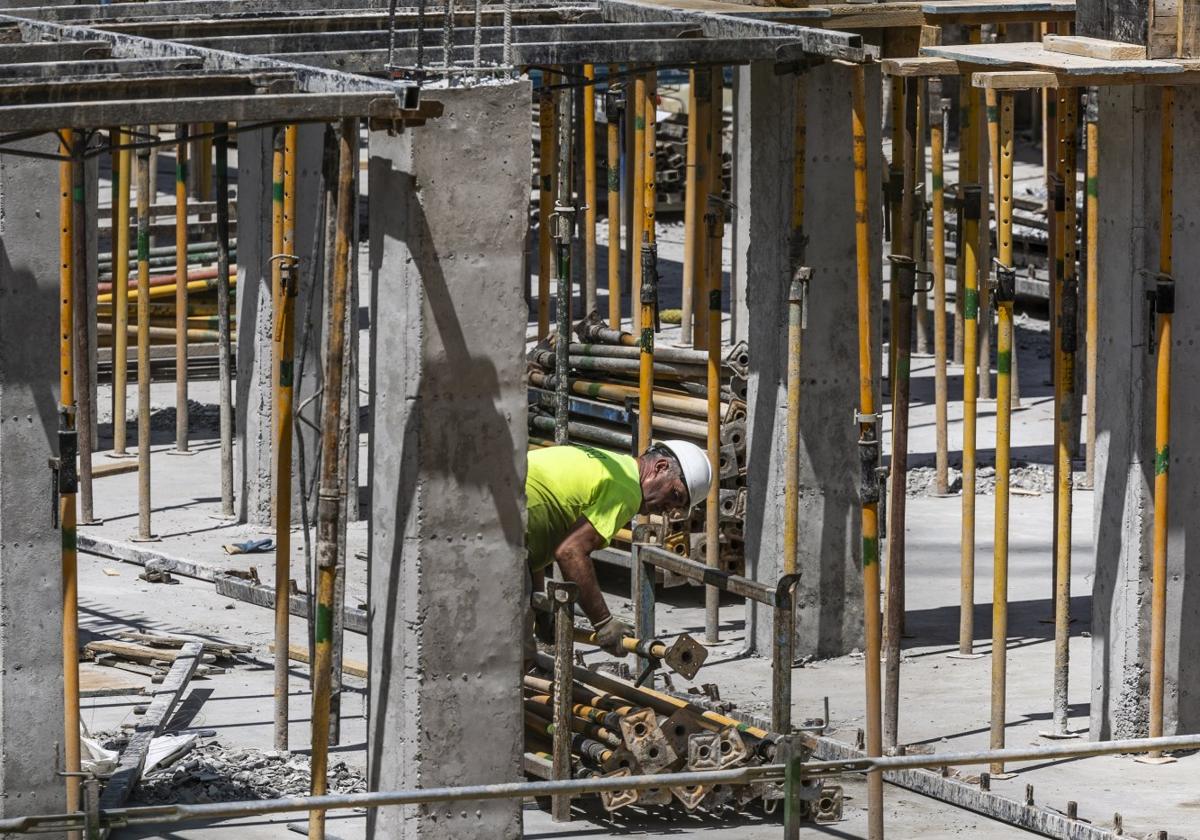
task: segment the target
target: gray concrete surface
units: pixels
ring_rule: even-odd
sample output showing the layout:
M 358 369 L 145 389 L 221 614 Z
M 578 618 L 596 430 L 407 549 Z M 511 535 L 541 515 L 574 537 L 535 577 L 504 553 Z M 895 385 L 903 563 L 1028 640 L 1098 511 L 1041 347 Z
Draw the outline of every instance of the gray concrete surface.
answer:
M 375 433 L 371 445 L 371 661 L 375 675 L 370 694 L 369 781 L 377 789 L 497 782 L 520 777 L 523 713 L 519 692 L 526 579 L 523 494 L 527 437 L 521 274 L 524 231 L 514 208 L 521 207 L 528 189 L 530 83 L 523 81 L 483 88 L 443 91 L 444 115 L 419 131 L 373 132 L 370 141 L 372 298 L 376 304 L 371 378 Z M 521 834 L 517 802 L 487 801 L 460 806 L 381 809 L 371 824 L 371 837 L 513 839 Z
M 47 460 L 58 453 L 59 345 L 59 193 L 58 165 L 18 155 L 0 155 L 0 396 L 0 675 L 0 770 L 0 814 L 6 817 L 62 810 L 65 798 L 57 771 L 63 735 L 63 688 L 61 638 L 60 549 L 66 535 L 51 525 L 57 509 Z M 57 138 L 45 135 L 19 144 L 20 148 L 44 154 L 57 153 Z

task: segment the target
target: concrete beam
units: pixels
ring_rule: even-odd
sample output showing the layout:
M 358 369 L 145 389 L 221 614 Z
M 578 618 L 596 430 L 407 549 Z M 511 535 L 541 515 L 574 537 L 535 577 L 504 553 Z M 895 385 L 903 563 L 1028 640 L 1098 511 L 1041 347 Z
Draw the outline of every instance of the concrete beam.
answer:
M 522 773 L 521 633 L 527 607 L 523 493 L 527 441 L 522 258 L 529 179 L 529 83 L 524 81 L 480 88 L 439 90 L 446 114 L 421 128 L 396 134 L 371 132 L 369 179 L 372 298 L 375 306 L 370 357 L 374 415 L 370 457 L 372 493 L 369 596 L 371 605 L 368 779 L 373 790 L 518 780 Z M 520 802 L 499 800 L 453 807 L 383 808 L 369 815 L 368 837 L 515 840 L 521 836 Z
M 801 77 L 775 75 L 773 66 L 763 63 L 739 69 L 738 128 L 738 270 L 746 295 L 742 311 L 750 341 L 748 470 L 758 478 L 750 484 L 746 525 L 747 574 L 772 585 L 782 573 L 787 348 L 787 292 L 791 274 L 789 251 L 795 83 L 806 84 L 808 130 L 806 172 L 807 264 L 813 268 L 802 354 L 799 584 L 797 590 L 797 656 L 838 656 L 862 645 L 861 553 L 857 434 L 851 411 L 858 401 L 856 271 L 849 69 L 829 63 L 814 68 Z M 878 70 L 868 68 L 868 145 L 879 142 Z M 756 650 L 771 649 L 771 613 L 759 608 L 754 622 Z M 871 157 L 868 171 L 870 196 L 877 195 L 881 177 L 877 157 Z M 872 243 L 881 239 L 876 204 L 871 201 Z M 871 261 L 877 301 L 881 281 L 878 256 Z
M 4 211 L 0 218 L 0 522 L 0 673 L 0 753 L 0 817 L 62 812 L 65 808 L 64 783 L 57 775 L 64 743 L 61 632 L 60 558 L 62 534 L 51 526 L 52 505 L 48 459 L 57 452 L 59 280 L 58 205 L 58 167 L 55 162 L 0 154 Z M 50 135 L 23 142 L 22 149 L 55 154 L 58 141 Z

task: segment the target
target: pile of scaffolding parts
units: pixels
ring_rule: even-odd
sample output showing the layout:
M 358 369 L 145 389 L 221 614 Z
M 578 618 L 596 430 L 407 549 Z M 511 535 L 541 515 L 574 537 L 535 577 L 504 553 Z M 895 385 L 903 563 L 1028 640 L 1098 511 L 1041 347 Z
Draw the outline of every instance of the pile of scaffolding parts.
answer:
M 639 350 L 636 336 L 607 326 L 595 312 L 574 326 L 578 342 L 569 346 L 569 406 L 568 435 L 571 441 L 632 453 L 637 437 Z M 720 424 L 720 486 L 719 519 L 720 568 L 735 574 L 744 574 L 744 518 L 746 506 L 746 395 L 749 352 L 743 341 L 726 351 L 721 363 Z M 655 347 L 652 427 L 656 437 L 685 438 L 705 447 L 708 410 L 706 376 L 707 351 L 669 347 Z M 555 359 L 553 335 L 529 352 L 529 426 L 531 447 L 551 445 L 554 440 Z M 673 522 L 652 516 L 650 532 L 642 540 L 699 562 L 706 562 L 705 507 L 700 504 L 691 510 L 689 518 Z M 626 549 L 634 538 L 631 529 L 618 530 L 612 544 Z M 677 579 L 666 579 L 667 586 L 684 582 Z
M 605 673 L 575 665 L 571 684 L 571 778 L 610 777 L 663 774 L 662 788 L 600 792 L 602 807 L 611 812 L 630 807 L 682 807 L 689 812 L 761 809 L 765 815 L 775 814 L 784 795 L 783 783 L 754 781 L 743 784 L 672 785 L 672 773 L 739 768 L 775 763 L 781 737 L 750 720 L 730 717 L 731 706 L 700 696 L 683 696 L 639 685 Z M 531 776 L 550 778 L 554 731 L 554 660 L 545 654 L 538 654 L 536 669 L 524 677 L 527 770 Z M 803 819 L 829 823 L 841 819 L 842 788 L 825 785 L 818 795 L 803 800 Z

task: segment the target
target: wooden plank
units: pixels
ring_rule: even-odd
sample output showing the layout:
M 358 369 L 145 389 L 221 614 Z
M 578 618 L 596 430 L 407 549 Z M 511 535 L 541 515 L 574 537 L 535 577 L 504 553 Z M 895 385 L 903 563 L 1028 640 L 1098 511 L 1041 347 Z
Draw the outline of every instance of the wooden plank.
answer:
M 123 806 L 140 778 L 150 743 L 162 731 L 175 709 L 202 656 L 202 646 L 198 643 L 190 643 L 181 650 L 164 682 L 152 692 L 154 697 L 145 714 L 140 717 L 126 747 L 120 756 L 117 767 L 101 794 L 99 806 L 103 809 L 117 808 Z
M 368 679 L 369 673 L 367 665 L 358 661 L 347 659 L 342 659 L 342 669 L 343 673 L 364 679 Z M 289 660 L 306 664 L 310 661 L 308 650 L 300 645 L 289 645 L 288 652 Z M 269 650 L 272 654 L 275 649 L 275 643 L 269 643 Z
M 112 668 L 84 662 L 79 664 L 79 694 L 81 698 L 124 696 L 143 694 L 148 684 L 148 679 Z
M 1039 43 L 1022 42 L 1018 43 L 1002 43 L 934 46 L 922 48 L 921 54 L 952 59 L 960 62 L 1005 69 L 1030 68 L 1055 71 L 1063 74 L 1093 77 L 1117 77 L 1128 75 L 1178 74 L 1184 70 L 1183 65 L 1175 61 L 1146 60 L 1108 61 L 1048 51 Z
M 1050 88 L 1058 88 L 1059 76 L 1052 72 L 1032 70 L 1023 70 L 1019 71 L 989 72 L 972 74 L 972 86 L 997 90 L 1020 90 Z
M 181 648 L 188 643 L 197 642 L 202 644 L 205 652 L 220 656 L 230 656 L 235 653 L 248 653 L 254 649 L 251 645 L 241 644 L 217 640 L 209 640 L 166 634 L 129 631 L 120 631 L 114 634 L 121 639 L 154 647 Z
M 1082 36 L 1072 36 L 1048 34 L 1043 37 L 1043 46 L 1047 51 L 1110 61 L 1145 60 L 1148 54 L 1145 46 Z
M 93 478 L 99 478 L 129 473 L 137 472 L 138 468 L 138 460 L 116 461 L 106 461 L 100 462 L 93 462 L 92 473 Z
M 93 654 L 111 654 L 118 657 L 145 664 L 150 664 L 154 662 L 175 662 L 184 655 L 183 651 L 188 649 L 188 644 L 179 650 L 167 648 L 157 648 L 132 642 L 105 640 L 95 640 L 85 645 L 85 650 Z M 204 654 L 202 648 L 200 655 L 202 660 L 207 663 L 215 662 L 215 657 L 210 654 Z M 189 644 L 201 644 L 197 642 Z
M 951 59 L 934 56 L 917 56 L 919 57 L 882 59 L 880 63 L 884 74 L 897 77 L 922 77 L 955 76 L 960 74 L 959 63 Z

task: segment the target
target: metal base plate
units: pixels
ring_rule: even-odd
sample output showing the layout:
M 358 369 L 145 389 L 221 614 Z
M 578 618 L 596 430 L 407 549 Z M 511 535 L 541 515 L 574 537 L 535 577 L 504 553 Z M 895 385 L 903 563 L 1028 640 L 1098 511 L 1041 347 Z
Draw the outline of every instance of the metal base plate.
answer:
M 1135 758 L 1134 762 L 1149 765 L 1162 765 L 1176 763 L 1177 759 L 1171 756 L 1156 756 L 1143 755 Z
M 77 527 L 94 526 L 103 525 L 105 520 L 102 518 L 94 518 L 87 521 L 77 521 Z
M 160 537 L 156 535 L 152 535 L 149 537 L 132 536 L 129 538 L 131 542 L 140 543 L 149 543 L 162 541 Z
M 1061 740 L 1078 739 L 1082 737 L 1082 733 L 1059 733 L 1042 731 L 1038 733 L 1039 737 L 1054 740 Z
M 193 450 L 186 450 L 186 451 L 174 449 L 169 449 L 171 450 L 167 450 L 166 454 L 174 456 L 193 456 L 197 454 L 197 452 Z
M 136 453 L 126 452 L 122 453 L 108 452 L 103 457 L 116 460 L 126 460 L 138 457 Z
M 987 657 L 989 654 L 975 653 L 966 654 L 956 651 L 946 655 L 947 657 L 952 659 L 971 660 L 981 659 Z

